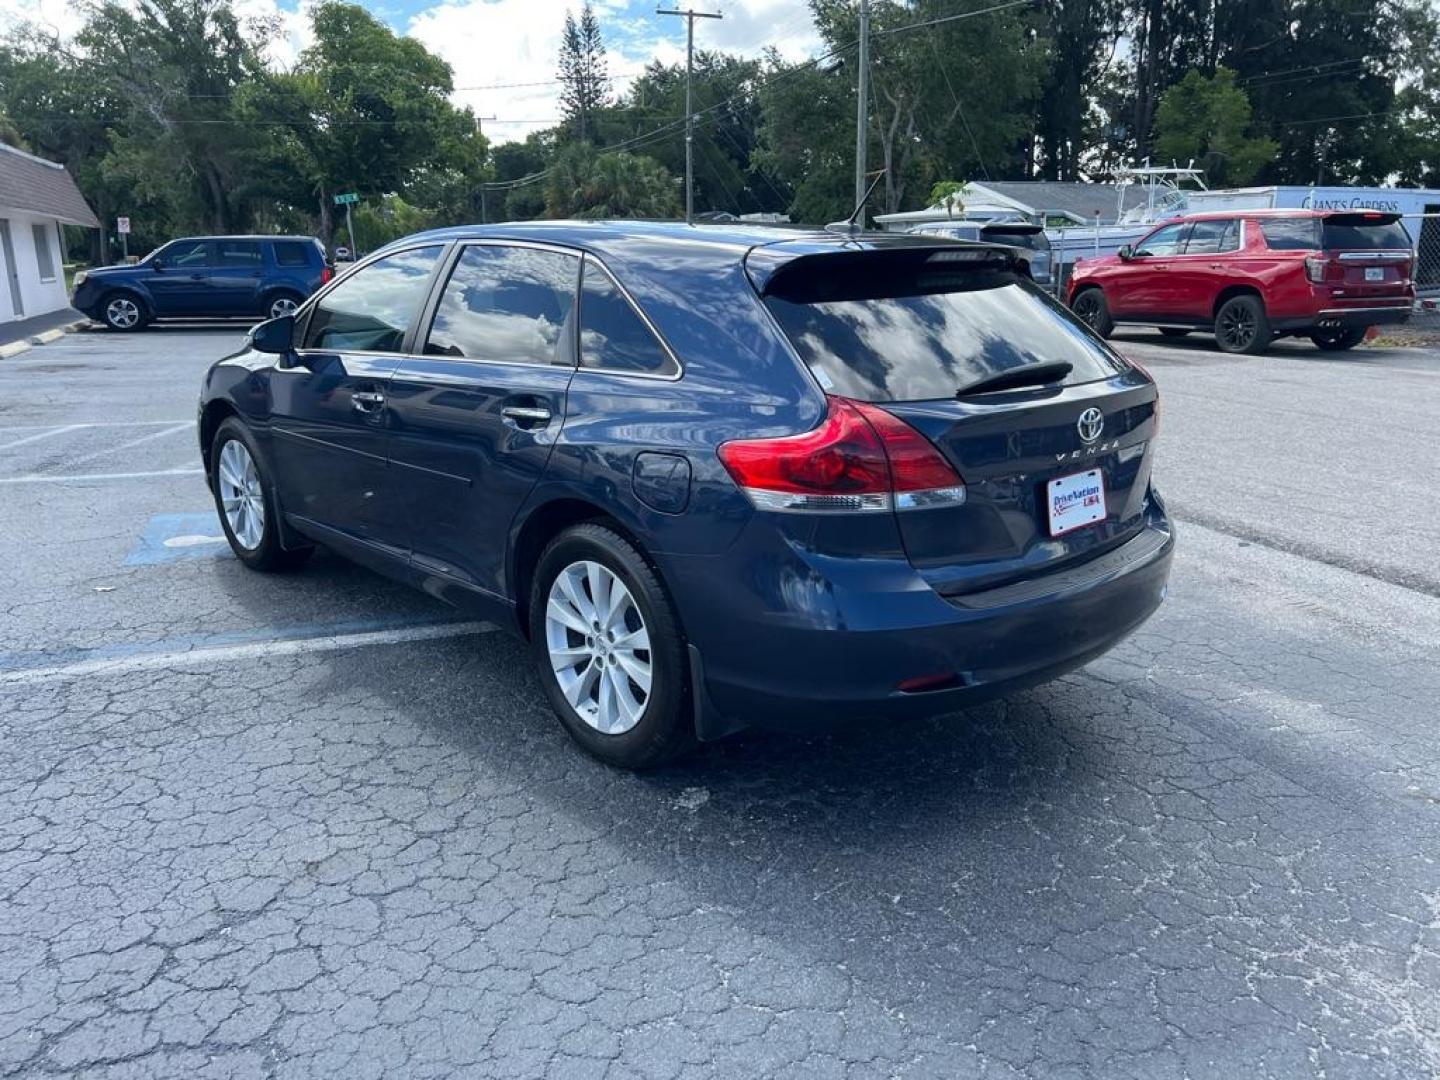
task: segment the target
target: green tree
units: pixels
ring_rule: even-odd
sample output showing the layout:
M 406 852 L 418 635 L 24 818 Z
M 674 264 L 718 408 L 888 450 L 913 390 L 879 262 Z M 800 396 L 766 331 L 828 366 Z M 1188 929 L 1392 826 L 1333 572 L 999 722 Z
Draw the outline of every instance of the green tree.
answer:
M 565 147 L 557 156 L 545 184 L 545 208 L 548 216 L 558 218 L 674 218 L 681 212 L 675 179 L 662 165 L 648 157 L 621 152 L 597 153 L 586 144 Z
M 484 146 L 471 113 L 455 110 L 448 100 L 453 88 L 451 68 L 412 37 L 399 37 L 360 6 L 327 0 L 312 9 L 313 41 L 294 71 L 254 80 L 243 103 L 243 113 L 256 126 L 276 133 L 275 153 L 288 164 L 290 188 L 303 188 L 317 213 L 321 238 L 328 244 L 333 235 L 333 195 L 350 190 L 371 197 L 403 192 L 429 169 L 454 167 L 473 182 L 483 166 Z
M 1251 134 L 1252 109 L 1246 92 L 1235 85 L 1235 72 L 1222 66 L 1209 77 L 1194 69 L 1165 92 L 1156 111 L 1154 151 L 1160 160 L 1184 163 L 1191 160 L 1204 170 L 1210 186 L 1248 184 L 1274 159 L 1278 146 L 1274 140 Z
M 755 163 L 792 195 L 786 210 L 794 221 L 821 224 L 847 217 L 854 205 L 855 90 L 842 66 L 821 67 L 812 63 L 788 64 L 774 51 L 769 53 L 758 93 L 761 114 Z
M 794 193 L 778 184 L 755 160 L 760 107 L 756 91 L 761 75 L 761 63 L 703 49 L 694 56 L 693 105 L 698 118 L 694 136 L 695 199 L 698 210 L 721 209 L 736 213 L 786 210 Z M 639 136 L 669 124 L 669 133 L 646 144 L 644 151 L 676 175 L 684 172 L 684 66 L 653 63 L 632 84 L 620 108 L 606 111 L 599 120 L 604 145 Z
M 567 11 L 562 38 L 558 74 L 561 84 L 560 98 L 567 131 L 580 141 L 594 141 L 593 119 L 595 115 L 609 100 L 606 55 L 597 20 L 590 2 L 586 0 L 578 24 L 572 15 Z

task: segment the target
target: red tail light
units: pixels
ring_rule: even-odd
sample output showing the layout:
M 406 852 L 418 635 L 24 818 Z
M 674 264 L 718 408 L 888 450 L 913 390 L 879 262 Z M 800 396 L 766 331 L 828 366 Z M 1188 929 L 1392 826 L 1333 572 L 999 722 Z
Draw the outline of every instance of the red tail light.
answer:
M 320 284 L 324 285 L 334 278 L 334 270 L 329 266 L 324 266 L 320 276 Z
M 1307 276 L 1311 282 L 1319 283 L 1325 280 L 1330 261 L 1323 256 L 1309 256 L 1304 259 Z
M 829 396 L 827 416 L 816 429 L 800 434 L 766 439 L 730 441 L 719 446 L 717 453 L 731 476 L 758 509 L 796 511 L 878 511 L 962 504 L 966 491 L 960 476 L 932 443 L 900 419 L 875 405 Z

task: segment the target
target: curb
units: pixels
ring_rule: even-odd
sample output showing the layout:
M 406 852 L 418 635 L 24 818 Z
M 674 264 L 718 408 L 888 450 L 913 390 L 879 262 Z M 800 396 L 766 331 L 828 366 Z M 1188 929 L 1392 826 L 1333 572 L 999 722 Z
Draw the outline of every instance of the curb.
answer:
M 47 344 L 88 325 L 89 320 L 76 320 L 31 336 L 25 339 L 0 345 L 0 360 L 11 358 L 24 352 L 35 346 Z

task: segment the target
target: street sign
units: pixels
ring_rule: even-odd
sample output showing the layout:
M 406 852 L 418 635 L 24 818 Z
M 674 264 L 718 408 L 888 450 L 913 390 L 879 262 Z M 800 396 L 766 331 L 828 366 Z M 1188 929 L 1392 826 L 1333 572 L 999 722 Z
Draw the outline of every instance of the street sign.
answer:
M 117 217 L 117 232 L 122 235 L 129 234 L 131 230 L 130 227 L 130 218 L 127 216 Z
M 335 194 L 334 199 L 334 205 L 344 205 L 359 203 L 359 195 L 356 193 Z

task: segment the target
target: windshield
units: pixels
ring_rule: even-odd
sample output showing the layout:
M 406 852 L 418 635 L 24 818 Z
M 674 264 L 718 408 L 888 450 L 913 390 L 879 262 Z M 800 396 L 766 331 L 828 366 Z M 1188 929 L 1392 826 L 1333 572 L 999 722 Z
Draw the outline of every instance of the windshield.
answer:
M 1124 369 L 1082 323 L 1040 290 L 1013 273 L 988 269 L 944 270 L 928 266 L 897 274 L 892 267 L 879 274 L 861 256 L 843 273 L 788 275 L 764 300 L 795 348 L 827 392 L 870 402 L 930 400 L 953 397 L 957 390 L 1014 368 L 1063 360 L 1073 365 L 1065 385 L 1102 379 Z

